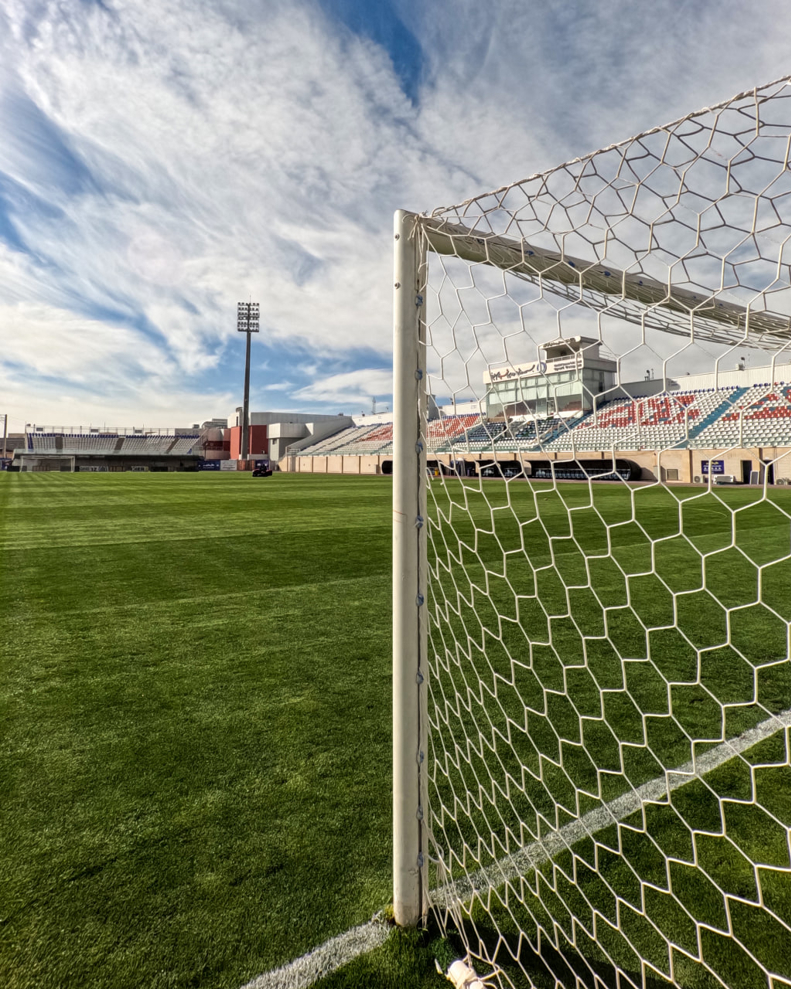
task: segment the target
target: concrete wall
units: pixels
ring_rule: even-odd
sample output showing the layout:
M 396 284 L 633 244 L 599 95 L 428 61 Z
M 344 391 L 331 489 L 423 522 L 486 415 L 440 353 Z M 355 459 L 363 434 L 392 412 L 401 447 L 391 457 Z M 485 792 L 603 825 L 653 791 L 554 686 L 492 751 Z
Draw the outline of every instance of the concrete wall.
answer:
M 251 425 L 270 425 L 276 423 L 306 423 L 330 421 L 337 419 L 349 418 L 343 415 L 331 415 L 314 413 L 284 412 L 273 411 L 269 412 L 261 412 L 249 411 Z M 228 425 L 233 427 L 241 425 L 242 407 L 238 407 L 228 416 Z
M 381 473 L 381 464 L 386 459 L 393 459 L 373 455 L 359 456 L 360 468 L 360 474 L 373 475 Z
M 742 461 L 751 461 L 750 470 L 761 472 L 763 464 L 773 463 L 775 479 L 791 477 L 791 448 L 767 447 L 735 449 L 724 452 L 720 449 L 690 449 L 661 451 L 618 451 L 618 458 L 632 460 L 641 467 L 643 480 L 661 480 L 668 483 L 693 483 L 696 476 L 705 481 L 706 475 L 703 470 L 703 461 L 724 460 L 724 475 L 734 475 L 738 484 L 742 481 Z M 592 454 L 592 458 L 599 456 L 607 458 L 609 454 Z M 556 455 L 551 459 L 564 459 L 564 455 Z
M 702 469 L 702 461 L 724 460 L 724 475 L 734 475 L 738 484 L 742 480 L 742 461 L 751 461 L 751 470 L 760 472 L 764 463 L 773 463 L 775 478 L 791 478 L 791 448 L 761 447 L 759 448 L 737 449 L 724 452 L 720 449 L 693 449 L 669 450 L 660 452 L 641 450 L 636 451 L 622 450 L 617 452 L 617 459 L 631 460 L 642 468 L 642 480 L 649 481 L 661 480 L 667 483 L 693 483 L 695 477 L 707 478 Z M 530 459 L 571 460 L 569 452 L 549 454 L 544 457 L 536 454 L 522 454 L 523 460 L 528 463 Z M 587 452 L 579 454 L 580 459 L 610 459 L 612 455 L 607 452 Z M 497 459 L 508 459 L 500 454 Z
M 374 475 L 382 473 L 381 467 L 383 462 L 387 460 L 392 460 L 392 456 L 362 455 L 356 455 L 298 456 L 288 455 L 279 462 L 280 470 L 285 472 L 306 473 L 323 473 L 365 475 Z
M 121 457 L 109 455 L 103 456 L 70 456 L 66 455 L 25 453 L 15 457 L 14 463 L 22 471 L 80 471 L 89 472 L 97 469 L 103 472 L 120 472 L 142 468 L 151 471 L 176 471 L 196 469 L 200 458 L 194 455 L 172 456 L 131 456 Z
M 662 451 L 618 451 L 617 459 L 631 460 L 642 468 L 642 481 L 662 480 L 667 483 L 692 483 L 695 477 L 705 477 L 702 470 L 702 460 L 724 460 L 724 474 L 735 476 L 738 484 L 742 476 L 742 461 L 751 460 L 751 470 L 762 472 L 762 464 L 773 463 L 775 480 L 779 478 L 791 478 L 791 447 L 763 447 L 728 451 L 695 449 Z M 381 474 L 383 462 L 393 460 L 391 455 L 328 455 L 324 456 L 288 456 L 280 461 L 280 469 L 287 472 L 367 475 Z M 572 459 L 568 452 L 529 453 L 524 451 L 519 453 L 507 452 L 466 454 L 462 457 L 446 453 L 430 455 L 429 459 L 448 464 L 454 459 L 462 459 L 467 462 L 520 460 L 526 466 L 533 460 L 563 461 Z M 611 460 L 611 452 L 586 452 L 579 458 Z

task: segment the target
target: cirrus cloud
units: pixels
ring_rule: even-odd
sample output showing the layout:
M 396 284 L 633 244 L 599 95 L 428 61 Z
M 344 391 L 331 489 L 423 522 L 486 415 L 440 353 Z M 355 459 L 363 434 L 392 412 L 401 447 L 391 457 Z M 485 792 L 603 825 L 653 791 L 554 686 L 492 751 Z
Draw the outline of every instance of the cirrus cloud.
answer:
M 238 391 L 238 349 L 233 345 L 236 301 L 252 297 L 261 302 L 268 385 L 294 380 L 289 401 L 321 411 L 389 393 L 391 214 L 398 206 L 418 210 L 459 200 L 569 158 L 784 71 L 788 39 L 778 2 L 750 11 L 730 0 L 692 5 L 660 0 L 649 9 L 620 0 L 596 5 L 551 1 L 538 7 L 502 0 L 481 7 L 462 0 L 437 5 L 387 0 L 386 31 L 369 4 L 273 0 L 257 5 L 231 0 L 210 4 L 195 0 L 64 2 L 57 0 L 0 0 L 0 123 L 7 138 L 0 145 L 0 306 L 16 314 L 4 331 L 8 339 L 38 338 L 45 322 L 54 328 L 40 366 L 0 353 L 3 379 L 12 391 L 15 414 L 41 419 L 43 403 L 55 401 L 66 418 L 84 419 L 88 409 L 144 417 L 173 406 L 167 395 L 182 395 L 187 410 L 205 401 L 207 417 Z M 118 390 L 93 377 L 99 363 Z

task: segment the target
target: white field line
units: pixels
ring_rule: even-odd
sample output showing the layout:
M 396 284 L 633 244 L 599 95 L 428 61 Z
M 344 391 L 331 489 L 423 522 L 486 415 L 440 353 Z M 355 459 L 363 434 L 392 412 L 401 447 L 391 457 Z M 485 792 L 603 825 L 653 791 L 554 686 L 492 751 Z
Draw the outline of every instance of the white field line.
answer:
M 354 928 L 327 941 L 320 946 L 282 967 L 261 975 L 246 984 L 242 989 L 306 989 L 320 978 L 328 975 L 351 960 L 380 946 L 388 937 L 392 929 L 381 917 L 376 916 L 370 922 Z
M 506 882 L 520 877 L 579 841 L 627 817 L 641 808 L 643 802 L 659 802 L 668 794 L 696 778 L 701 777 L 780 730 L 791 727 L 791 708 L 772 716 L 741 735 L 717 746 L 695 759 L 676 768 L 570 823 L 541 841 L 537 841 L 502 859 L 491 866 L 446 884 L 430 893 L 432 905 L 442 907 L 469 901 L 474 892 L 500 887 Z M 277 969 L 261 975 L 244 985 L 241 989 L 307 989 L 316 981 L 357 957 L 383 945 L 392 929 L 379 915 L 369 922 L 339 935 L 299 958 Z
M 660 802 L 670 793 L 697 778 L 701 777 L 780 730 L 791 726 L 791 708 L 771 717 L 740 735 L 719 745 L 700 756 L 627 793 L 571 822 L 543 839 L 532 843 L 499 860 L 492 865 L 445 884 L 429 894 L 433 905 L 443 907 L 470 900 L 474 892 L 498 888 L 508 881 L 517 879 L 570 847 L 576 842 L 620 821 L 641 809 L 644 802 Z

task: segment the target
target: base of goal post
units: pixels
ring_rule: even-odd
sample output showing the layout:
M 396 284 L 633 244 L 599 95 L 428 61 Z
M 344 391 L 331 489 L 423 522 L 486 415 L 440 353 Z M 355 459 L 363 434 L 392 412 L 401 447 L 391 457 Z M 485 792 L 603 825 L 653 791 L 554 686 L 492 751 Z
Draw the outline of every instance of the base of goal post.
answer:
M 468 963 L 461 959 L 456 959 L 449 967 L 446 973 L 442 971 L 441 966 L 435 961 L 436 967 L 438 972 L 446 977 L 454 985 L 455 989 L 487 989 L 484 980 L 480 978 L 472 967 Z

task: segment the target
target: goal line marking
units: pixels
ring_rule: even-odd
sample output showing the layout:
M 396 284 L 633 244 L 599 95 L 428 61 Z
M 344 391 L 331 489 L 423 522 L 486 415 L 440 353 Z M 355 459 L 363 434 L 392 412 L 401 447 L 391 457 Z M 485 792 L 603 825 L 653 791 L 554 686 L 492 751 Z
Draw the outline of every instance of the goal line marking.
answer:
M 430 892 L 431 903 L 436 906 L 447 907 L 456 902 L 468 902 L 474 893 L 500 887 L 510 880 L 518 879 L 583 839 L 635 813 L 647 802 L 660 802 L 673 791 L 707 774 L 762 741 L 791 726 L 791 707 L 770 717 L 742 734 L 722 743 L 677 768 L 666 770 L 663 775 L 650 781 L 569 823 L 545 838 L 532 843 L 467 876 L 450 881 Z
M 329 940 L 304 955 L 281 967 L 261 975 L 244 985 L 241 989 L 306 989 L 319 979 L 330 974 L 353 959 L 378 947 L 384 943 L 393 928 L 377 914 L 370 922 L 351 929 Z
M 431 891 L 430 898 L 433 906 L 446 907 L 458 901 L 467 902 L 475 892 L 496 888 L 531 871 L 582 839 L 624 819 L 641 808 L 644 802 L 658 802 L 680 787 L 707 774 L 731 759 L 783 729 L 791 727 L 791 709 L 787 709 L 767 719 L 741 735 L 720 744 L 698 757 L 627 793 L 571 822 L 546 838 L 535 842 L 483 869 Z M 244 985 L 240 989 L 308 989 L 313 983 L 363 954 L 383 945 L 393 929 L 379 914 L 371 920 L 330 939 L 304 955 L 283 966 L 258 976 Z

